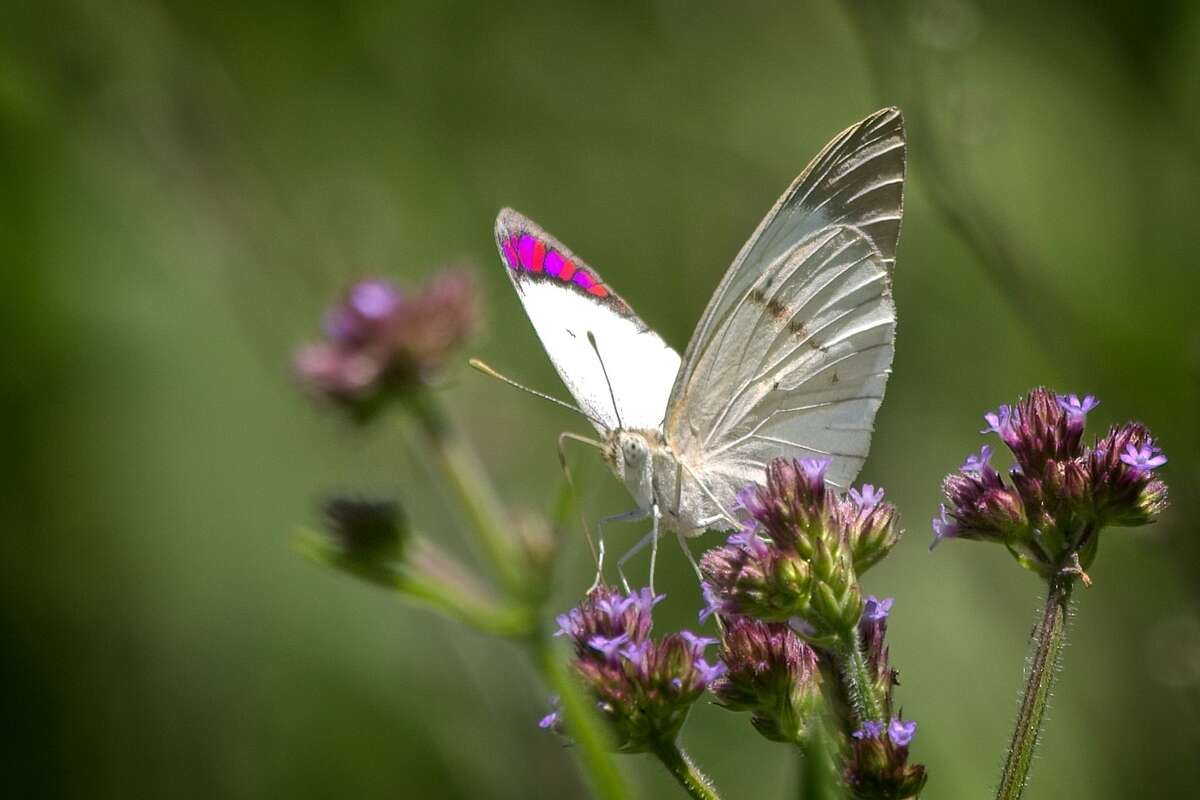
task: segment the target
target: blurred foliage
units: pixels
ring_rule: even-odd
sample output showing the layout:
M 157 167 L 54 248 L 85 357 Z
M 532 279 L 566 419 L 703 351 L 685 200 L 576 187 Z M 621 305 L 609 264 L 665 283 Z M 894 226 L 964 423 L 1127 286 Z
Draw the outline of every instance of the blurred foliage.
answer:
M 911 533 L 870 577 L 868 590 L 899 597 L 890 627 L 906 716 L 921 722 L 913 758 L 930 766 L 929 800 L 984 795 L 997 778 L 1040 584 L 992 549 L 957 542 L 926 552 L 941 477 L 977 444 L 982 412 L 1039 383 L 1101 396 L 1094 426 L 1140 417 L 1167 451 L 1174 506 L 1154 529 L 1107 533 L 1080 610 L 1029 798 L 1194 795 L 1200 734 L 1200 542 L 1195 535 L 1200 461 L 1200 281 L 1195 264 L 1200 175 L 1200 6 L 1194 3 L 918 3 L 638 4 L 299 3 L 13 2 L 0 6 L 0 224 L 5 523 L 0 553 L 0 674 L 6 686 L 5 788 L 35 796 L 559 797 L 582 791 L 560 743 L 535 728 L 546 701 L 518 653 L 306 563 L 286 548 L 294 522 L 313 519 L 312 498 L 330 486 L 399 493 L 421 530 L 461 549 L 457 520 L 394 424 L 355 430 L 320 415 L 295 389 L 286 370 L 295 343 L 313 333 L 322 308 L 354 275 L 387 274 L 412 283 L 443 262 L 474 264 L 485 290 L 491 321 L 476 353 L 537 386 L 562 392 L 494 256 L 491 222 L 502 204 L 526 211 L 584 256 L 681 350 L 720 274 L 780 191 L 830 136 L 882 104 L 901 104 L 909 118 L 911 174 L 896 284 L 900 318 L 897 361 L 864 479 L 886 485 Z M 559 481 L 553 434 L 579 421 L 464 369 L 444 389 L 514 509 L 545 510 Z M 728 797 L 795 797 L 797 763 L 752 734 L 745 718 L 701 706 L 683 736 Z M 665 547 L 658 571 L 670 594 L 659 623 L 691 624 L 700 600 L 683 558 Z M 591 517 L 627 509 L 623 489 L 589 458 L 581 476 Z M 587 554 L 580 538 L 558 589 L 565 609 L 588 584 Z M 676 791 L 649 761 L 624 761 L 649 797 Z M 614 529 L 615 548 L 641 534 Z

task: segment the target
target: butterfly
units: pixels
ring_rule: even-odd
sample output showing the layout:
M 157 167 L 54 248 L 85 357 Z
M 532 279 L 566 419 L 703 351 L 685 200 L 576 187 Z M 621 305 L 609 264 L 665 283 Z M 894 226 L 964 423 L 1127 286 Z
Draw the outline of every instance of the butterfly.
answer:
M 826 481 L 845 490 L 863 465 L 893 359 L 896 316 L 891 283 L 902 213 L 906 142 L 901 111 L 887 107 L 835 136 L 788 188 L 738 254 L 710 300 L 681 359 L 589 265 L 535 223 L 510 208 L 500 211 L 494 229 L 500 256 L 539 339 L 581 412 L 596 427 L 605 459 L 638 504 L 634 511 L 601 520 L 597 582 L 603 569 L 603 523 L 651 519 L 651 532 L 621 560 L 617 568 L 648 542 L 656 547 L 661 527 L 675 531 L 691 561 L 683 538 L 738 527 L 736 492 L 749 483 L 761 481 L 767 463 L 777 457 L 829 459 Z

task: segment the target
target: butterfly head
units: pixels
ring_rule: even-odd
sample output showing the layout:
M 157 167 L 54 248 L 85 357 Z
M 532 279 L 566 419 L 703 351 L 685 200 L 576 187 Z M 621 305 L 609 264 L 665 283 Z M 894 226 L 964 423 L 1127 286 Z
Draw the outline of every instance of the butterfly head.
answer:
M 661 432 L 653 431 L 615 429 L 607 435 L 605 457 L 614 472 L 628 488 L 640 505 L 648 505 L 652 498 L 652 475 L 653 455 L 657 445 L 661 444 Z

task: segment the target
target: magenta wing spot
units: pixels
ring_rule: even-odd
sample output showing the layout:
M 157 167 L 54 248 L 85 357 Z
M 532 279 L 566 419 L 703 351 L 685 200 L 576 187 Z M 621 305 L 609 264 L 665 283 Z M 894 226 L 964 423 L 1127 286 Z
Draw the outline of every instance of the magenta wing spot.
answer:
M 506 239 L 503 244 L 503 252 L 507 265 L 514 270 L 519 269 L 519 258 L 516 245 L 517 237 L 513 236 Z
M 535 239 L 531 236 L 526 234 L 521 236 L 518 241 L 517 249 L 520 265 L 527 270 L 532 269 L 535 246 Z
M 546 254 L 544 261 L 544 269 L 547 274 L 557 277 L 563 269 L 564 259 L 558 251 L 552 250 Z
M 574 282 L 586 290 L 589 289 L 597 283 L 591 274 L 583 269 L 579 269 L 575 273 L 573 277 Z

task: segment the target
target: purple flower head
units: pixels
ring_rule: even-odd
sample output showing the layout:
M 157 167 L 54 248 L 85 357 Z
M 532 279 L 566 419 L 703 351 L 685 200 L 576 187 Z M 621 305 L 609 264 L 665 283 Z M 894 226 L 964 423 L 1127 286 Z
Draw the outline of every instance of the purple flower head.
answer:
M 930 546 L 930 550 L 934 549 L 943 539 L 955 537 L 958 532 L 957 523 L 952 519 L 947 516 L 947 507 L 943 504 L 940 508 L 940 517 L 934 517 L 932 521 L 932 526 L 934 533 L 934 539 Z
M 824 477 L 830 463 L 828 459 L 792 460 L 778 457 L 767 466 L 766 486 L 749 485 L 739 493 L 739 504 L 764 531 L 778 548 L 807 557 L 813 554 L 813 538 L 828 530 L 834 522 L 837 503 L 831 492 L 827 491 Z
M 560 724 L 560 712 L 556 710 L 542 717 L 538 724 L 539 728 L 544 730 L 557 728 Z
M 885 492 L 881 487 L 877 488 L 870 484 L 863 484 L 861 491 L 853 488 L 849 489 L 849 495 L 859 510 L 869 510 L 874 508 L 880 504 L 883 500 Z
M 1167 458 L 1150 441 L 1137 446 L 1131 442 L 1127 444 L 1124 451 L 1120 456 L 1121 461 L 1138 471 L 1148 471 L 1161 466 L 1167 463 Z
M 700 568 L 703 576 L 702 589 L 707 604 L 699 616 L 702 622 L 715 612 L 725 616 L 748 614 L 779 620 L 806 609 L 811 588 L 811 567 L 807 562 L 764 541 L 754 534 L 733 534 L 723 546 L 710 549 L 700 559 Z
M 607 660 L 612 660 L 620 647 L 627 642 L 640 643 L 648 637 L 652 625 L 651 610 L 663 597 L 654 595 L 646 589 L 626 595 L 618 590 L 602 586 L 592 592 L 576 607 L 556 618 L 559 629 L 556 635 L 567 636 L 575 642 L 577 655 L 601 653 Z
M 880 738 L 884 730 L 884 724 L 879 722 L 868 720 L 863 723 L 859 730 L 855 731 L 852 735 L 855 740 L 871 740 Z
M 989 468 L 989 460 L 992 452 L 991 447 L 985 444 L 978 454 L 970 454 L 960 468 L 963 472 L 974 473 L 982 473 Z
M 348 409 L 356 419 L 365 419 L 381 407 L 380 400 L 395 395 L 434 374 L 473 331 L 478 322 L 474 284 L 465 273 L 449 271 L 434 276 L 422 289 L 406 294 L 387 279 L 370 278 L 354 284 L 338 304 L 326 312 L 323 324 L 325 339 L 299 348 L 293 367 L 302 384 L 314 394 L 329 399 Z
M 863 614 L 863 619 L 872 622 L 878 622 L 886 620 L 894 603 L 894 598 L 889 598 L 879 599 L 872 595 L 866 598 Z
M 888 725 L 888 735 L 892 742 L 899 747 L 907 747 L 915 736 L 917 726 L 914 721 L 902 721 L 897 718 L 893 718 Z

